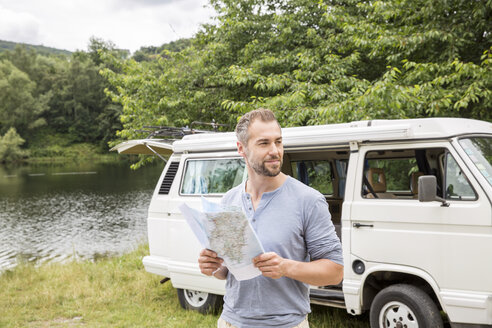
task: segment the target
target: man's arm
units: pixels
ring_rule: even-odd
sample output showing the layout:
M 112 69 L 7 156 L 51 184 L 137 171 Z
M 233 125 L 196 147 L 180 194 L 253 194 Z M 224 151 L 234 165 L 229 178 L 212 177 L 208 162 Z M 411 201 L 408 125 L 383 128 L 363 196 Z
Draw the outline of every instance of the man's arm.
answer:
M 286 259 L 273 252 L 258 255 L 253 261 L 254 265 L 259 268 L 263 275 L 270 278 L 277 279 L 284 276 L 293 279 L 312 285 L 316 286 L 335 285 L 340 283 L 343 278 L 343 266 L 327 259 L 321 259 L 310 262 L 302 262 Z
M 228 271 L 227 267 L 223 266 L 222 267 L 223 259 L 218 257 L 216 253 L 212 251 L 207 249 L 203 249 L 200 253 L 198 260 L 199 266 L 202 273 L 208 276 L 213 276 L 218 279 L 222 280 L 226 279 Z

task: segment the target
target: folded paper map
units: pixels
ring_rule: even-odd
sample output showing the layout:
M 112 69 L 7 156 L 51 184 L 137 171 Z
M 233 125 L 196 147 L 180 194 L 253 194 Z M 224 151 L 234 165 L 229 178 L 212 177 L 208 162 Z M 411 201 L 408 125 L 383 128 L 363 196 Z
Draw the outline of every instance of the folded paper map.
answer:
M 248 219 L 240 208 L 232 207 L 224 207 L 209 201 L 202 197 L 202 212 L 194 209 L 183 203 L 179 208 L 190 227 L 203 247 L 214 251 L 224 260 L 224 264 L 237 280 L 246 280 L 261 275 L 261 271 L 252 264 L 252 259 L 258 255 L 264 253 L 263 248 Z

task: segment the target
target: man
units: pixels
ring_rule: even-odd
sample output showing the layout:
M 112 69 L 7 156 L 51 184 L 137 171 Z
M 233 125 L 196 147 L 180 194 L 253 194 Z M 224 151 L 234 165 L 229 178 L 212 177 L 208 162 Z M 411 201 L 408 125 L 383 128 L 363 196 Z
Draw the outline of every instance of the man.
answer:
M 248 175 L 247 181 L 227 192 L 222 199 L 223 204 L 241 206 L 256 232 L 266 252 L 254 258 L 253 263 L 262 272 L 261 276 L 249 280 L 237 281 L 214 251 L 203 249 L 198 260 L 201 273 L 221 279 L 227 279 L 223 311 L 218 323 L 218 327 L 283 327 L 287 328 L 300 327 L 309 327 L 306 315 L 310 312 L 309 293 L 309 285 L 321 286 L 339 284 L 343 277 L 343 262 L 341 245 L 333 226 L 327 204 L 322 194 L 281 172 L 283 157 L 283 149 L 281 129 L 271 110 L 257 109 L 242 116 L 236 127 L 238 153 L 245 159 Z

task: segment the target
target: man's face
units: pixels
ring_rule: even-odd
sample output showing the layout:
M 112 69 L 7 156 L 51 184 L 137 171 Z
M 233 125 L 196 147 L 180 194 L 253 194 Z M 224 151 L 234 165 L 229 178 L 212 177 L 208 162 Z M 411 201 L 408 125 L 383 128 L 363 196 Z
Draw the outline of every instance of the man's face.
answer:
M 258 119 L 250 124 L 248 131 L 249 135 L 249 139 L 246 147 L 243 145 L 240 146 L 239 151 L 243 156 L 251 168 L 259 175 L 270 177 L 275 177 L 280 173 L 283 161 L 283 148 L 281 130 L 276 121 L 264 122 Z

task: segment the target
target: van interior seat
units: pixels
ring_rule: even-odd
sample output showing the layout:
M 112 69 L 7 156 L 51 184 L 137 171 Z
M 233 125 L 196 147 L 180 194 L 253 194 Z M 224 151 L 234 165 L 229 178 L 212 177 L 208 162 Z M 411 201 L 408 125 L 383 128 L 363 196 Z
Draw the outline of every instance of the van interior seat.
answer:
M 419 177 L 424 175 L 424 173 L 419 171 L 417 172 L 412 172 L 410 178 L 410 187 L 413 197 L 414 198 L 418 198 L 418 179 Z
M 337 235 L 340 239 L 341 241 L 341 211 L 343 203 L 343 199 L 336 198 L 326 197 L 326 201 L 328 204 L 332 222 L 335 228 L 336 233 Z
M 383 168 L 368 168 L 368 174 L 367 178 L 369 183 L 378 197 L 383 199 L 396 198 L 394 194 L 387 192 L 386 178 L 384 172 Z M 367 198 L 376 198 L 371 193 L 367 194 Z

